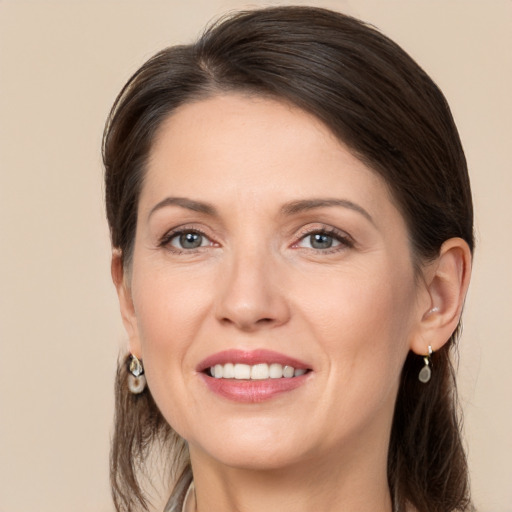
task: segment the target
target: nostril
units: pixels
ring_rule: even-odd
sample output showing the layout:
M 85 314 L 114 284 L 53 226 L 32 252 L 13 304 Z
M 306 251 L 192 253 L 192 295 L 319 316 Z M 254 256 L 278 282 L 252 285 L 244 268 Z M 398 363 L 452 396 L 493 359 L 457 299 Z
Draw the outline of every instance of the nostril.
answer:
M 224 317 L 219 321 L 225 325 L 235 325 L 240 329 L 246 331 L 251 331 L 259 327 L 270 326 L 276 322 L 276 318 L 266 317 L 256 319 L 240 317 L 236 318 Z

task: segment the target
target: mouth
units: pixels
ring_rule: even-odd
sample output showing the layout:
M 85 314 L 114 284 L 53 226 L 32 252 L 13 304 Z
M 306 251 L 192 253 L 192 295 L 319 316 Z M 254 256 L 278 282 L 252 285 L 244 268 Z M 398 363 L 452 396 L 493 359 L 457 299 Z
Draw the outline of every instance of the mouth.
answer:
M 295 358 L 273 351 L 260 349 L 248 351 L 244 350 L 232 349 L 213 354 L 205 359 L 197 366 L 196 370 L 215 378 L 243 380 L 256 380 L 275 379 L 299 377 L 312 370 L 308 364 Z
M 303 368 L 295 368 L 289 365 L 284 365 L 277 363 L 261 363 L 253 365 L 238 363 L 228 363 L 224 364 L 217 364 L 208 368 L 204 373 L 218 379 L 253 380 L 262 380 L 273 379 L 292 378 L 301 376 L 305 374 L 310 370 Z
M 303 362 L 276 352 L 264 350 L 247 351 L 229 350 L 212 355 L 198 365 L 197 370 L 210 391 L 230 400 L 238 402 L 261 402 L 282 393 L 294 390 L 308 381 L 313 369 Z

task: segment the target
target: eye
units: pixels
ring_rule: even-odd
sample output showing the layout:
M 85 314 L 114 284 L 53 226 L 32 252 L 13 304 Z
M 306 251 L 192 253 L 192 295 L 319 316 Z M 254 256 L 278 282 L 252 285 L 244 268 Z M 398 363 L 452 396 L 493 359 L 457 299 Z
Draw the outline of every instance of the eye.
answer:
M 176 232 L 172 233 L 162 241 L 162 245 L 167 245 L 179 250 L 193 250 L 198 248 L 212 245 L 212 242 L 203 234 L 197 231 L 187 230 L 189 231 Z
M 341 249 L 348 247 L 353 247 L 353 241 L 348 235 L 333 229 L 325 230 L 327 229 L 317 229 L 317 230 L 306 233 L 294 247 L 298 247 L 320 251 L 325 251 Z
M 306 247 L 315 249 L 319 250 L 328 249 L 335 247 L 342 243 L 333 236 L 329 234 L 320 232 L 311 234 L 305 237 L 300 241 L 298 245 L 302 247 Z

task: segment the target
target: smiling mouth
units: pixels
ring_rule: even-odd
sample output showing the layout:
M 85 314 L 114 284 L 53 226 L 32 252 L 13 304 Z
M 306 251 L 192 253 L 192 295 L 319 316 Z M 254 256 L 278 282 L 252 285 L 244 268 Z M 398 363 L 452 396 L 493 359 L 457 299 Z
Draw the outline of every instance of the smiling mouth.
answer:
M 234 403 L 240 403 L 251 404 L 264 402 L 285 393 L 291 392 L 306 385 L 311 379 L 313 369 L 309 364 L 284 354 L 266 349 L 246 350 L 233 349 L 216 353 L 208 357 L 197 366 L 196 370 L 209 390 L 217 395 Z
M 302 376 L 311 370 L 302 368 L 295 368 L 289 365 L 282 365 L 278 363 L 261 363 L 252 365 L 239 363 L 227 363 L 225 364 L 217 364 L 206 369 L 205 373 L 211 377 L 218 379 L 243 380 L 257 380 L 280 379 L 288 379 Z

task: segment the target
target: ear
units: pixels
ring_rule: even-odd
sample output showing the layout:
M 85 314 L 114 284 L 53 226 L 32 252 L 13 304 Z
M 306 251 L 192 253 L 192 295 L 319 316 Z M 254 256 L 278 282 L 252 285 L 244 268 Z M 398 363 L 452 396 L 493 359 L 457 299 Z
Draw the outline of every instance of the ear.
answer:
M 122 252 L 118 249 L 114 249 L 112 253 L 111 270 L 112 278 L 117 291 L 122 319 L 125 328 L 129 338 L 129 349 L 131 353 L 140 359 L 142 358 L 138 327 L 130 286 L 129 278 L 123 264 Z
M 428 355 L 428 347 L 431 346 L 433 351 L 439 350 L 450 338 L 458 325 L 470 279 L 471 269 L 471 252 L 467 243 L 460 238 L 452 238 L 443 243 L 438 258 L 426 268 L 424 273 L 425 299 L 420 301 L 420 305 L 418 330 L 411 340 L 410 349 L 418 355 Z

